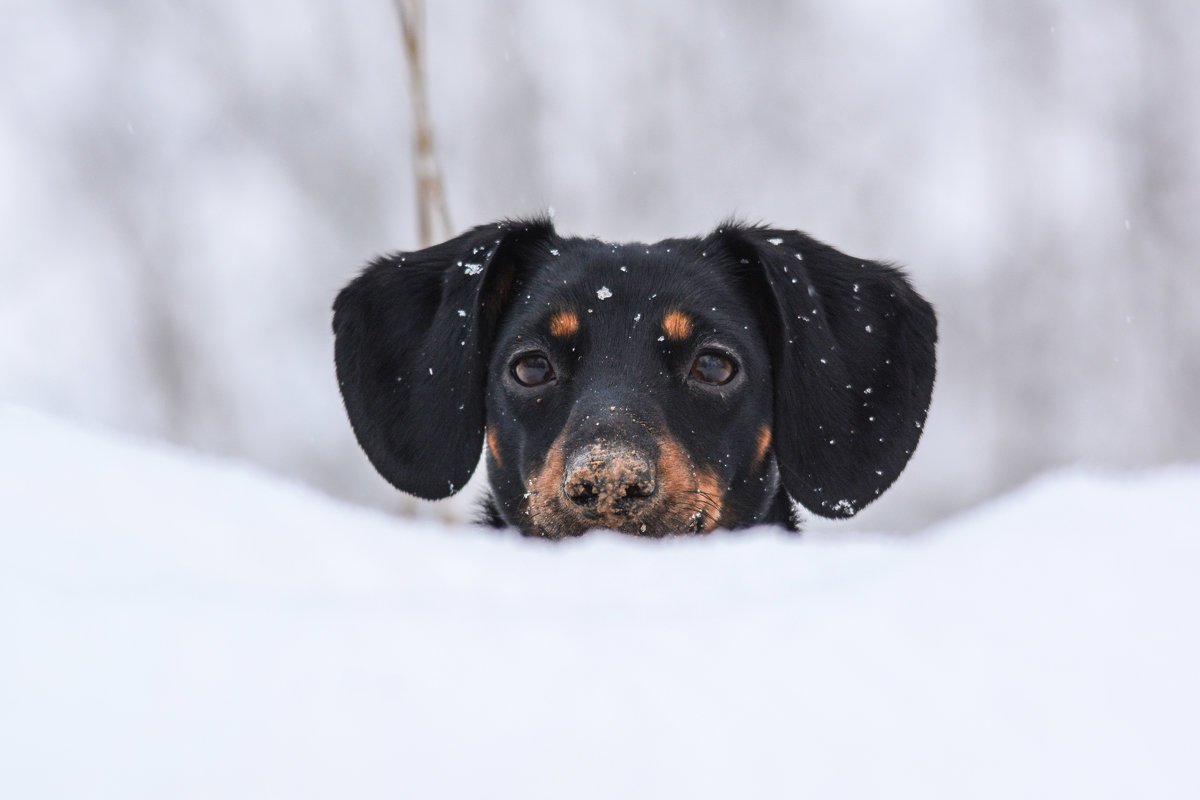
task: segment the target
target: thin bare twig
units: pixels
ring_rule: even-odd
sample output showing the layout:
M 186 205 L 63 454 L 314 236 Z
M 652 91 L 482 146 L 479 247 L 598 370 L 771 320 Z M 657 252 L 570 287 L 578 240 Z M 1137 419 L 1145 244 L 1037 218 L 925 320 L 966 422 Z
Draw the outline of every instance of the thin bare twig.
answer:
M 400 23 L 403 43 L 408 69 L 414 131 L 414 167 L 416 183 L 420 245 L 426 247 L 451 237 L 454 232 L 449 215 L 441 169 L 436 154 L 426 86 L 423 54 L 424 28 L 424 0 L 394 0 Z

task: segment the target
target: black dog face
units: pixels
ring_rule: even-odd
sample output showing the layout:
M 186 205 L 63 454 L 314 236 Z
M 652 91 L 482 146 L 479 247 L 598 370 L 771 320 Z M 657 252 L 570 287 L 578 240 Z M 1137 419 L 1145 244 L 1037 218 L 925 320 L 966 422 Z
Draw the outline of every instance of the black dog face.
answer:
M 532 278 L 517 281 L 502 316 L 492 352 L 487 380 L 488 466 L 496 506 L 503 519 L 528 531 L 556 538 L 598 527 L 651 535 L 749 525 L 763 518 L 779 487 L 778 469 L 769 457 L 773 410 L 771 365 L 759 316 L 736 278 L 712 267 L 720 262 L 715 249 L 710 257 L 698 241 L 612 247 L 596 241 L 554 242 L 531 254 Z
M 546 219 L 483 226 L 439 246 L 377 260 L 340 294 L 335 305 L 336 363 L 346 408 L 360 443 L 380 473 L 401 490 L 431 499 L 452 495 L 470 478 L 486 440 L 491 522 L 556 539 L 599 527 L 652 536 L 774 523 L 794 527 L 791 499 L 824 516 L 849 517 L 884 491 L 902 471 L 920 436 L 934 380 L 936 325 L 932 309 L 894 268 L 846 256 L 797 232 L 727 225 L 707 237 L 621 245 L 558 236 Z

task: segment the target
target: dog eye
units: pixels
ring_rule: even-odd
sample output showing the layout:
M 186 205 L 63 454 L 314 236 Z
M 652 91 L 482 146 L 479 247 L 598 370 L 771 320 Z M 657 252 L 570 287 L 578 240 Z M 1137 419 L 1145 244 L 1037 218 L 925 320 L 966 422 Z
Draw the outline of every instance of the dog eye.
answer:
M 729 382 L 736 373 L 736 366 L 731 358 L 723 354 L 712 352 L 706 352 L 700 354 L 695 360 L 691 369 L 691 376 L 700 382 L 716 385 L 723 385 Z
M 530 387 L 542 385 L 554 379 L 555 373 L 547 357 L 539 353 L 532 353 L 520 357 L 512 366 L 512 374 L 519 384 Z

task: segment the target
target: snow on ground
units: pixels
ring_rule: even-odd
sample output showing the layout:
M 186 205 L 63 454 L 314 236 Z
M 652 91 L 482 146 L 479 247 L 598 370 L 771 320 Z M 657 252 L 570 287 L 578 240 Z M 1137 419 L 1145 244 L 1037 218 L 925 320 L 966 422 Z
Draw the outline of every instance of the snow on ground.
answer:
M 83 430 L 12 407 L 0 417 L 0 797 L 47 797 L 523 797 L 1198 797 L 1200 545 L 1195 518 L 1200 469 L 1183 467 L 1141 476 L 1059 475 L 915 538 L 788 536 L 769 531 L 653 543 L 601 533 L 558 546 L 477 530 L 407 522 L 344 505 L 231 463 Z

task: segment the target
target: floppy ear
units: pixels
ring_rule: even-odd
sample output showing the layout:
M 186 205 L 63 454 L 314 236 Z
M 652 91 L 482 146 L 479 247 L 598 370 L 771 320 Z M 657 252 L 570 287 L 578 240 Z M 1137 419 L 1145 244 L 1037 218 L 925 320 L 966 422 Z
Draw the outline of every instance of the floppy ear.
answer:
M 889 487 L 904 469 L 920 438 L 930 400 L 935 374 L 936 318 L 932 306 L 916 293 L 900 270 L 884 264 L 850 257 L 799 232 L 730 225 L 713 234 L 733 252 L 762 298 L 774 368 L 774 442 L 784 487 L 795 500 L 821 517 L 851 517 Z
M 492 333 L 515 276 L 519 253 L 525 245 L 555 236 L 548 219 L 483 225 L 435 247 L 379 258 L 340 292 L 334 304 L 335 363 L 340 389 L 356 437 L 377 471 L 398 489 L 426 499 L 440 499 L 455 493 L 468 481 L 479 461 L 485 424 L 485 378 Z

